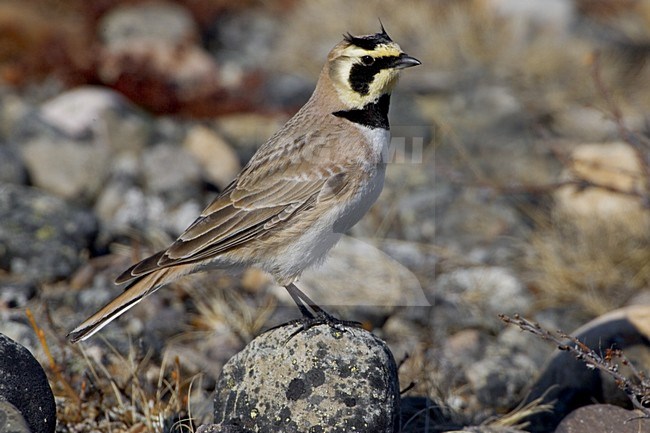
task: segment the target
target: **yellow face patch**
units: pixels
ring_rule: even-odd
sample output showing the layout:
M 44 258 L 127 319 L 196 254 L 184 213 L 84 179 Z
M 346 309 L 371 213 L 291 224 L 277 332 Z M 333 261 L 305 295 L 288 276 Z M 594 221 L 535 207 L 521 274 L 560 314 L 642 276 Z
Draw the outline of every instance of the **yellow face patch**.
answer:
M 403 53 L 399 46 L 393 42 L 378 44 L 372 49 L 366 49 L 344 42 L 334 49 L 335 54 L 330 60 L 330 76 L 342 102 L 351 109 L 359 109 L 370 103 L 376 102 L 382 95 L 390 93 L 398 78 L 399 70 L 395 68 L 396 62 Z

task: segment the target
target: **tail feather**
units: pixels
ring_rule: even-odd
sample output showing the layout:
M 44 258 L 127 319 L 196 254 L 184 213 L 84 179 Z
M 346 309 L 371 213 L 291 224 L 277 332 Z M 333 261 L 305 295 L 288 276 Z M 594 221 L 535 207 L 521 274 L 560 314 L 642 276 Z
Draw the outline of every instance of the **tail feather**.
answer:
M 100 330 L 105 326 L 125 312 L 134 306 L 145 297 L 155 291 L 163 285 L 168 283 L 189 272 L 191 269 L 181 269 L 186 266 L 178 266 L 158 270 L 139 278 L 129 285 L 123 292 L 108 303 L 97 312 L 87 319 L 68 334 L 68 339 L 73 343 L 85 340 Z

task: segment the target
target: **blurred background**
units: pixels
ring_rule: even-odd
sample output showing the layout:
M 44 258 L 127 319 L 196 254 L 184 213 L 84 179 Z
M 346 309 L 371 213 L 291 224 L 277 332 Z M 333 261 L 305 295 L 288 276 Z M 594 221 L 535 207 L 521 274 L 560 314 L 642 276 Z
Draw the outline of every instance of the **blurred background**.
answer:
M 224 362 L 264 329 L 297 315 L 290 302 L 265 274 L 252 269 L 237 275 L 216 272 L 184 279 L 146 300 L 81 348 L 68 346 L 63 336 L 75 325 L 119 292 L 112 279 L 130 264 L 169 244 L 238 172 L 257 148 L 309 98 L 329 50 L 348 32 L 357 35 L 379 32 L 379 20 L 404 51 L 422 61 L 422 66 L 405 71 L 393 95 L 390 116 L 397 156 L 388 168 L 386 187 L 377 203 L 334 252 L 324 268 L 305 275 L 305 291 L 343 317 L 359 321 L 388 342 L 399 364 L 402 386 L 416 384 L 407 395 L 443 406 L 446 420 L 477 424 L 516 406 L 554 348 L 504 325 L 496 315 L 521 313 L 551 328 L 569 331 L 615 308 L 650 304 L 650 166 L 648 128 L 650 101 L 650 0 L 417 0 L 401 3 L 388 1 L 208 0 L 3 0 L 0 4 L 0 331 L 30 348 L 44 364 L 51 364 L 24 313 L 29 308 L 45 331 L 55 362 L 65 374 L 50 376 L 58 403 L 60 430 L 128 431 L 139 423 L 153 431 L 164 431 L 157 419 L 171 419 L 191 405 L 198 420 L 208 420 L 214 383 Z M 431 413 L 425 410 L 407 427 L 417 432 Z M 135 393 L 144 397 L 126 405 L 115 392 Z M 70 390 L 83 394 L 82 403 L 71 404 Z M 178 379 L 161 388 L 159 377 Z

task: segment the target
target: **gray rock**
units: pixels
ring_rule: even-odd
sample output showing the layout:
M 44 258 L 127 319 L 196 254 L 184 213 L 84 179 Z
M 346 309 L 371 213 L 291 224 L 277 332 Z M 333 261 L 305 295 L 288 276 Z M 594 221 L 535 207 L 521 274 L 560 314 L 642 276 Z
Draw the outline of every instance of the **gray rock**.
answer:
M 301 276 L 299 285 L 321 306 L 336 306 L 344 317 L 353 317 L 357 320 L 368 320 L 379 319 L 380 323 L 399 307 L 410 306 L 430 306 L 417 277 L 405 267 L 371 244 L 344 235 L 339 243 L 333 248 L 324 264 L 320 267 L 309 269 Z
M 127 234 L 134 228 L 145 233 L 168 232 L 175 236 L 179 235 L 200 213 L 202 209 L 201 205 L 192 200 L 186 201 L 176 206 L 169 203 L 171 199 L 164 200 L 160 195 L 150 194 L 137 187 L 119 182 L 111 182 L 104 189 L 97 201 L 95 210 L 102 223 L 103 236 L 111 236 L 121 234 Z M 177 190 L 176 201 L 182 201 L 182 191 Z
M 165 1 L 154 1 L 141 4 L 127 4 L 114 8 L 108 13 L 103 16 L 98 26 L 101 40 L 107 45 L 114 45 L 124 43 L 134 39 L 144 38 L 162 41 L 169 44 L 179 44 L 198 39 L 199 33 L 198 27 L 189 11 L 179 4 Z
M 555 433 L 635 433 L 650 431 L 650 420 L 639 411 L 630 411 L 617 406 L 600 404 L 602 405 L 591 405 L 580 408 L 574 411 L 562 421 L 555 431 Z
M 0 267 L 28 282 L 41 282 L 50 281 L 70 275 L 81 264 L 80 251 L 89 247 L 98 227 L 94 216 L 90 213 L 76 209 L 61 200 L 35 188 L 9 184 L 1 184 L 0 192 Z
M 27 170 L 34 185 L 68 199 L 92 201 L 100 191 L 110 172 L 112 158 L 119 152 L 141 150 L 147 142 L 151 131 L 151 124 L 122 97 L 113 91 L 89 86 L 75 89 L 64 93 L 43 104 L 38 112 L 25 115 L 11 136 L 12 141 L 19 144 Z
M 256 114 L 254 113 L 245 113 L 220 116 L 214 121 L 217 129 L 235 148 L 243 161 L 250 159 L 257 149 L 269 139 L 273 133 L 280 129 L 287 119 L 286 116 Z
M 69 90 L 49 100 L 41 106 L 38 114 L 44 122 L 73 139 L 92 138 L 115 150 L 137 150 L 142 148 L 147 142 L 152 126 L 144 114 L 123 96 L 119 93 L 104 87 L 92 86 L 83 86 Z
M 463 430 L 458 430 L 448 431 L 448 433 L 528 433 L 517 428 L 502 426 L 469 426 L 462 429 Z
M 437 236 L 436 243 L 445 245 L 466 252 L 481 245 L 493 246 L 505 239 L 520 237 L 527 232 L 519 215 L 511 205 L 503 198 L 494 198 L 488 190 L 477 188 L 465 188 L 452 198 L 451 202 L 443 202 L 440 206 L 435 208 Z M 492 258 L 491 263 L 496 262 Z
M 206 180 L 223 189 L 231 182 L 241 169 L 241 165 L 237 154 L 226 140 L 210 129 L 204 126 L 195 126 L 189 130 L 183 144 L 184 148 L 192 155 L 201 167 L 201 171 Z
M 32 433 L 19 410 L 9 402 L 0 400 L 0 433 Z
M 34 110 L 27 101 L 22 94 L 20 96 L 12 92 L 9 92 L 7 88 L 0 89 L 0 135 L 5 137 L 9 136 L 16 126 L 17 123 L 29 113 Z
M 42 136 L 29 141 L 22 146 L 23 157 L 34 185 L 66 199 L 85 200 L 92 200 L 99 192 L 107 176 L 109 167 L 106 162 L 110 159 L 110 152 L 108 148 L 101 146 L 93 146 L 88 143 L 74 141 L 61 136 L 54 135 L 52 136 Z
M 56 409 L 53 395 L 44 371 L 38 362 L 27 349 L 0 333 L 0 401 L 8 402 L 15 407 L 25 420 L 32 432 L 45 433 L 55 432 L 56 423 Z M 27 431 L 18 429 L 10 430 L 3 430 L 2 422 L 0 422 L 0 432 L 14 432 Z M 4 405 L 0 409 L 0 421 L 7 410 L 8 406 Z M 15 420 L 15 415 L 9 415 Z
M 205 425 L 201 426 L 197 429 L 196 433 L 247 433 L 243 429 L 237 426 L 222 425 L 218 425 Z
M 213 37 L 207 44 L 209 49 L 217 59 L 219 63 L 242 69 L 261 68 L 267 67 L 275 51 L 273 45 L 278 29 L 274 22 L 273 16 L 258 9 L 249 9 L 236 14 L 223 14 L 215 22 L 211 33 Z
M 436 282 L 436 294 L 440 300 L 434 320 L 434 326 L 446 326 L 462 328 L 477 326 L 496 331 L 502 330 L 503 325 L 497 315 L 502 314 L 511 315 L 517 313 L 523 314 L 528 310 L 531 300 L 522 283 L 509 269 L 501 267 L 476 267 L 478 268 L 461 269 L 441 275 Z
M 19 281 L 13 281 L 9 279 L 0 278 L 0 286 L 2 289 L 0 292 L 0 304 L 9 308 L 22 308 L 26 306 L 28 300 L 32 299 L 36 293 L 36 289 L 34 285 L 28 282 L 17 280 Z
M 11 148 L 0 143 L 0 183 L 6 183 L 25 184 L 27 181 L 27 173 L 23 163 L 18 153 Z
M 399 388 L 395 363 L 390 351 L 384 343 L 368 332 L 361 329 L 341 326 L 340 330 L 324 324 L 303 330 L 300 324 L 287 324 L 269 331 L 256 338 L 246 348 L 227 363 L 217 384 L 215 402 L 215 422 L 223 426 L 237 426 L 248 432 L 374 432 L 396 432 L 399 424 Z
M 501 354 L 492 354 L 488 352 L 487 356 L 470 366 L 465 373 L 472 389 L 472 394 L 477 400 L 481 406 L 501 410 L 513 407 L 521 400 L 523 392 L 530 384 L 531 379 L 538 370 L 534 362 L 525 355 L 512 352 L 504 349 Z
M 190 191 L 194 190 L 195 194 L 199 188 L 201 168 L 196 160 L 183 148 L 169 144 L 161 144 L 153 147 L 143 155 L 143 164 L 142 168 L 148 192 L 159 194 L 163 193 L 171 196 L 176 195 L 180 195 L 179 202 L 184 201 Z

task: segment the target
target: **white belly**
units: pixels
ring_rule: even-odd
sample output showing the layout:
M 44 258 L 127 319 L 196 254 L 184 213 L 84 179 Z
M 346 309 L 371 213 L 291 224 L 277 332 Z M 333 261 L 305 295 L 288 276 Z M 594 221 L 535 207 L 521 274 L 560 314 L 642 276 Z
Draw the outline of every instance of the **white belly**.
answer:
M 385 176 L 385 164 L 381 156 L 385 155 L 389 140 L 389 131 L 381 129 L 370 130 L 363 127 L 366 136 L 373 145 L 373 151 L 381 163 L 369 168 L 370 176 L 354 197 L 347 203 L 341 206 L 334 207 L 315 224 L 306 231 L 294 242 L 287 249 L 280 260 L 283 262 L 280 267 L 284 268 L 282 273 L 286 275 L 298 275 L 305 269 L 324 260 L 327 253 L 338 241 L 342 235 L 346 232 L 362 218 L 377 199 L 383 188 Z

